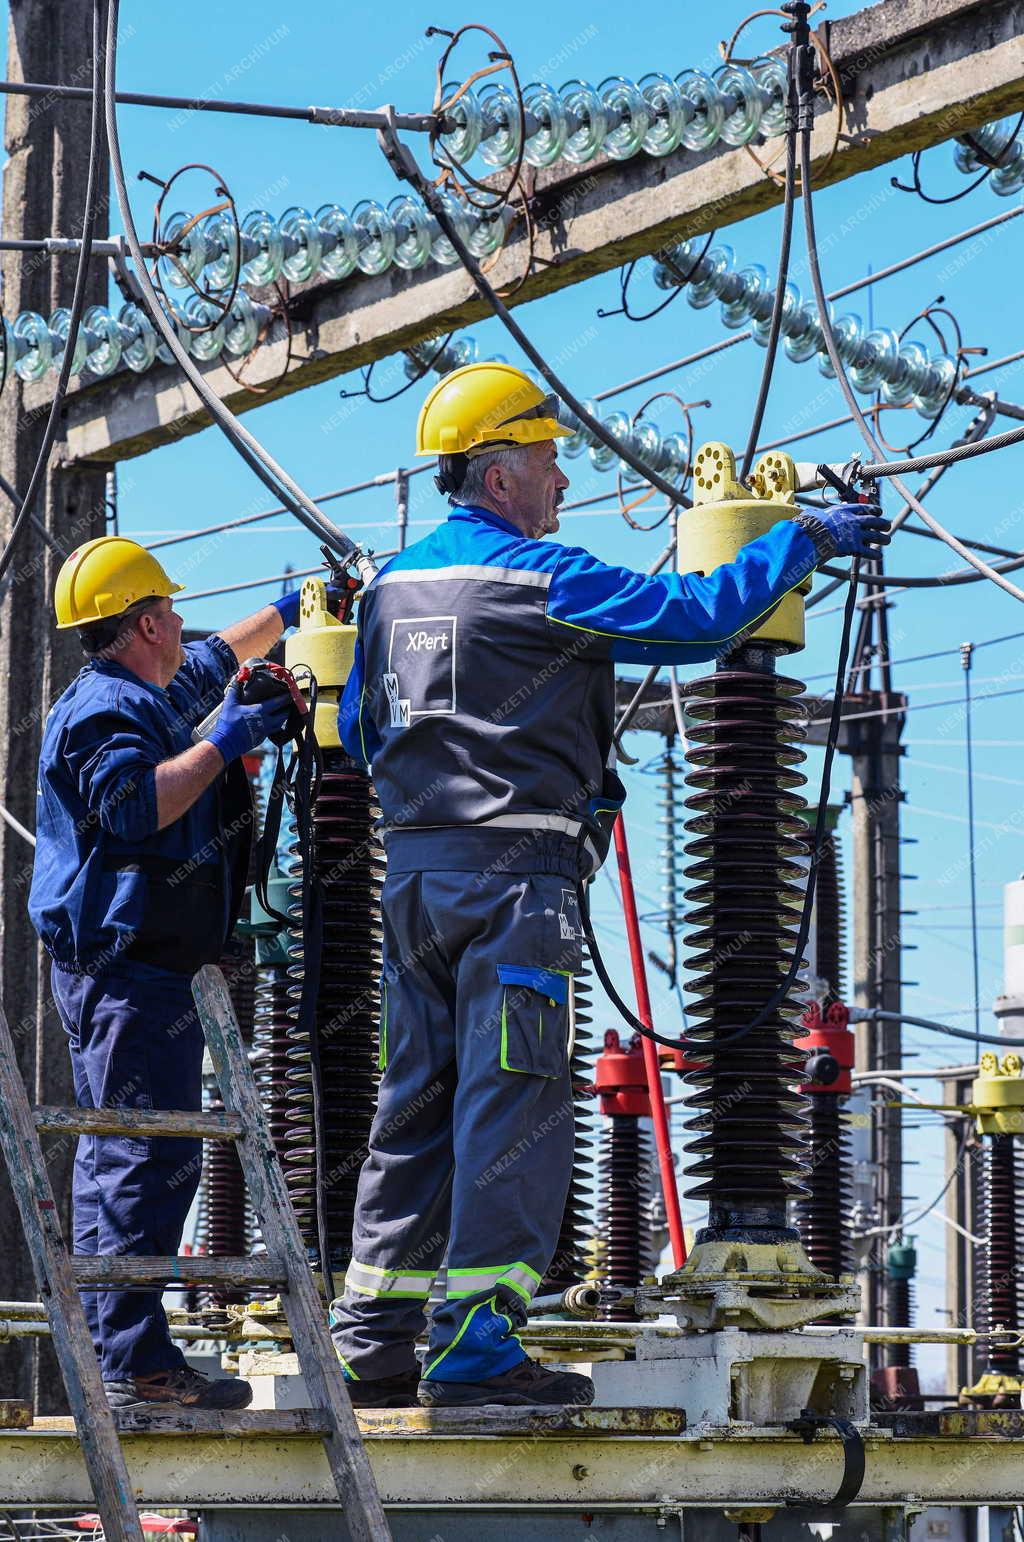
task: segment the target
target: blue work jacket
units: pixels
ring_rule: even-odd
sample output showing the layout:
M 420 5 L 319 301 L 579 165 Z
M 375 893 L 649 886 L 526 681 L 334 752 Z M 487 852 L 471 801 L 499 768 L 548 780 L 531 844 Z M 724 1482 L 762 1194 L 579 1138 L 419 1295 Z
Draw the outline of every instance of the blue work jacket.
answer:
M 130 959 L 186 973 L 219 958 L 235 918 L 244 885 L 252 823 L 251 793 L 241 764 L 227 768 L 178 820 L 158 830 L 155 766 L 189 748 L 193 727 L 218 704 L 237 663 L 233 650 L 216 634 L 205 641 L 185 645 L 183 664 L 166 689 L 148 682 L 115 661 L 90 660 L 53 706 L 46 721 L 39 764 L 35 856 L 29 902 L 29 915 L 49 954 L 62 970 L 93 973 Z
M 602 860 L 624 790 L 614 768 L 615 663 L 684 663 L 709 661 L 727 652 L 815 569 L 818 558 L 812 539 L 797 521 L 784 518 L 709 575 L 647 575 L 601 562 L 584 550 L 526 536 L 502 518 L 481 507 L 457 507 L 431 534 L 392 559 L 370 583 L 360 603 L 354 664 L 342 701 L 338 724 L 348 752 L 371 765 L 386 831 L 474 825 L 556 830 L 588 840 L 592 859 Z

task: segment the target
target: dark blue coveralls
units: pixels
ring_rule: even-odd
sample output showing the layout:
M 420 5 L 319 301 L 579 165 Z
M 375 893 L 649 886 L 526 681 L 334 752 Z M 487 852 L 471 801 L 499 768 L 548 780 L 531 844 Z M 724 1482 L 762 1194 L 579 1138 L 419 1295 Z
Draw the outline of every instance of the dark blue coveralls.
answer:
M 49 713 L 40 757 L 34 870 L 29 903 L 30 916 L 52 960 L 52 994 L 68 1037 L 78 1106 L 199 1110 L 204 1041 L 191 994 L 191 978 L 200 964 L 219 960 L 244 892 L 252 818 L 249 784 L 240 763 L 228 768 L 176 822 L 158 831 L 154 767 L 190 746 L 192 728 L 219 702 L 238 661 L 217 635 L 185 646 L 185 661 L 166 690 L 146 681 L 115 662 L 88 662 Z M 200 1141 L 80 1136 L 73 1177 L 74 1251 L 80 1254 L 174 1255 L 199 1181 L 202 1158 Z M 104 1380 L 115 1381 L 181 1367 L 185 1358 L 171 1342 L 159 1293 L 106 1290 L 82 1294 Z
M 783 520 L 710 576 L 650 576 L 601 563 L 583 550 L 531 539 L 485 508 L 456 508 L 444 524 L 388 563 L 362 597 L 354 667 L 341 705 L 340 724 L 347 750 L 370 764 L 383 813 L 388 866 L 383 896 L 384 933 L 379 1103 L 361 1176 L 345 1294 L 332 1306 L 332 1332 L 347 1376 L 369 1380 L 411 1371 L 432 1279 L 446 1260 L 446 1298 L 432 1313 L 425 1377 L 473 1383 L 506 1372 L 526 1356 L 515 1330 L 554 1253 L 571 1171 L 574 1120 L 568 1066 L 572 979 L 580 967 L 582 939 L 577 883 L 603 859 L 624 790 L 613 769 L 614 663 L 705 662 L 728 650 L 816 567 L 818 553 L 798 518 Z

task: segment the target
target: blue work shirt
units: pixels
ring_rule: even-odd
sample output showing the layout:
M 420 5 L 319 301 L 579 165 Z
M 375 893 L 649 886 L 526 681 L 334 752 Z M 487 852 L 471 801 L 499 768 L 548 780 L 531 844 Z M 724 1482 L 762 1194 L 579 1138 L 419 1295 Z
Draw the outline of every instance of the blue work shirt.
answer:
M 166 689 L 149 682 L 116 662 L 96 659 L 87 663 L 51 709 L 45 727 L 39 765 L 35 857 L 29 902 L 29 915 L 47 951 L 62 970 L 94 973 L 123 957 L 191 973 L 200 963 L 218 958 L 225 940 L 232 906 L 231 868 L 238 855 L 232 844 L 244 820 L 237 779 L 222 773 L 176 821 L 158 830 L 155 766 L 189 748 L 193 728 L 217 705 L 238 662 L 231 648 L 216 634 L 206 640 L 185 645 L 183 664 Z M 244 837 L 251 835 L 251 810 Z
M 813 571 L 819 558 L 808 532 L 780 506 L 778 523 L 710 574 L 645 574 L 601 562 L 583 549 L 529 538 L 498 515 L 476 506 L 454 508 L 445 523 L 385 564 L 360 601 L 355 659 L 338 715 L 342 740 L 350 754 L 371 764 L 387 832 L 485 825 L 576 834 L 586 827 L 600 856 L 625 790 L 614 771 L 615 663 L 705 662 L 727 653 Z

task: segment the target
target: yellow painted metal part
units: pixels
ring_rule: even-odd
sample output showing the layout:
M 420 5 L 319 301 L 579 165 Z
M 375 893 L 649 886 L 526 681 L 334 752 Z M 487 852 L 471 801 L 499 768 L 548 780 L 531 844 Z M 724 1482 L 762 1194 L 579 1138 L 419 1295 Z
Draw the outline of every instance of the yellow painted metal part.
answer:
M 326 584 L 319 577 L 305 579 L 301 589 L 299 627 L 285 643 L 285 661 L 288 669 L 308 668 L 317 681 L 318 691 L 315 728 L 317 740 L 323 748 L 340 748 L 341 744 L 337 721 L 340 696 L 352 667 L 357 627 L 339 621 L 328 611 Z M 299 686 L 304 687 L 303 676 L 299 674 Z
M 727 1279 L 731 1278 L 758 1283 L 772 1283 L 794 1277 L 815 1280 L 833 1280 L 812 1264 L 801 1242 L 785 1240 L 773 1243 L 753 1243 L 729 1241 L 707 1241 L 696 1245 L 680 1269 L 662 1279 L 660 1288 L 666 1292 L 672 1285 L 704 1277 Z
M 798 510 L 795 501 L 796 477 L 793 459 L 783 452 L 765 452 L 755 464 L 748 487 L 738 480 L 734 453 L 724 442 L 710 442 L 701 447 L 694 460 L 694 508 L 679 513 L 678 527 L 679 572 L 709 575 L 719 566 L 733 561 L 743 545 L 765 533 L 780 520 L 792 518 Z M 804 648 L 804 597 L 812 587 L 809 575 L 787 594 L 765 622 L 749 635 L 748 641 L 773 645 L 788 653 Z
M 1009 1052 L 1000 1063 L 997 1052 L 989 1050 L 982 1054 L 979 1066 L 979 1074 L 972 1084 L 971 1111 L 975 1114 L 976 1128 L 981 1134 L 1008 1134 L 1024 1132 L 1024 1061 L 1017 1051 Z
M 989 1372 L 982 1375 L 973 1386 L 963 1388 L 959 1395 L 960 1404 L 966 1405 L 976 1400 L 980 1400 L 986 1403 L 1000 1401 L 1019 1403 L 1022 1390 L 1022 1381 L 1017 1377 L 997 1373 Z M 949 1433 L 960 1433 L 954 1426 Z

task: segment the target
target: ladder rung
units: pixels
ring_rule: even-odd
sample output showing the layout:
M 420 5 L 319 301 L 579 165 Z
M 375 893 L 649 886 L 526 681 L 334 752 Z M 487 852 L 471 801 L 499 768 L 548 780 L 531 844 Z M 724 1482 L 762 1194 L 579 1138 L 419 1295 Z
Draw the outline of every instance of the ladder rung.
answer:
M 154 1405 L 152 1410 L 115 1410 L 115 1422 L 120 1434 L 172 1435 L 208 1433 L 219 1436 L 321 1436 L 332 1433 L 331 1421 L 326 1412 L 319 1409 L 221 1411 Z
M 286 1269 L 281 1260 L 268 1253 L 249 1257 L 227 1258 L 203 1256 L 154 1257 L 123 1255 L 74 1256 L 70 1259 L 76 1282 L 80 1285 L 109 1285 L 154 1288 L 169 1284 L 224 1286 L 268 1285 L 280 1288 L 288 1284 Z
M 243 1120 L 237 1114 L 217 1112 L 206 1113 L 118 1108 L 98 1109 L 40 1106 L 33 1110 L 36 1129 L 43 1133 L 83 1133 L 91 1135 L 141 1137 L 155 1136 L 228 1140 L 238 1140 L 244 1132 Z

